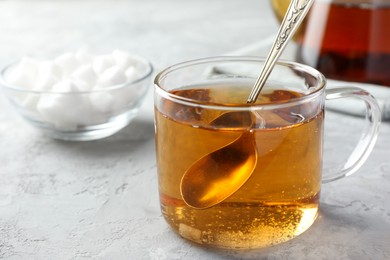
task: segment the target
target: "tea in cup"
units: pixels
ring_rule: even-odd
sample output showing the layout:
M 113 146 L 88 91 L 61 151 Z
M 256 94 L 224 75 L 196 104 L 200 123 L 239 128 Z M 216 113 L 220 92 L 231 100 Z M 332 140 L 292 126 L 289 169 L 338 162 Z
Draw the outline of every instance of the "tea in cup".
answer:
M 245 103 L 263 64 L 263 59 L 251 57 L 215 57 L 185 62 L 169 67 L 158 74 L 155 79 L 155 104 L 156 150 L 161 210 L 166 221 L 179 235 L 194 242 L 210 246 L 231 249 L 246 249 L 270 246 L 292 239 L 307 230 L 314 222 L 318 214 L 321 187 L 321 183 L 341 178 L 356 171 L 367 158 L 376 140 L 380 119 L 379 107 L 374 98 L 362 89 L 351 87 L 325 90 L 326 80 L 320 72 L 308 66 L 292 62 L 278 62 L 271 74 L 257 101 L 253 104 Z M 323 170 L 324 105 L 326 99 L 346 98 L 361 98 L 367 105 L 367 127 L 350 158 L 345 164 L 331 169 Z

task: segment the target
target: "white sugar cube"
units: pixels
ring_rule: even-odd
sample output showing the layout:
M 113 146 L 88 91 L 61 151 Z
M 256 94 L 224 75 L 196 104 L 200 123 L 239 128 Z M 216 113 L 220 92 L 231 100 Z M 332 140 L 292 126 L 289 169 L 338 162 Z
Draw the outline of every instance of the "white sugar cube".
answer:
M 127 68 L 125 72 L 125 74 L 127 81 L 132 81 L 136 79 L 137 78 L 137 74 L 135 69 L 132 65 L 131 67 Z
M 19 68 L 13 68 L 7 76 L 7 82 L 15 86 L 19 87 L 28 88 L 32 88 L 33 83 L 34 79 L 29 75 L 25 75 Z
M 58 78 L 50 74 L 46 74 L 48 75 L 41 75 L 36 81 L 33 88 L 34 91 L 47 91 L 51 89 L 59 80 Z
M 86 64 L 82 65 L 73 72 L 72 77 L 73 79 L 78 80 L 84 81 L 84 82 L 92 87 L 96 82 L 97 78 L 97 76 L 93 69 L 91 64 Z
M 90 90 L 90 85 L 89 85 L 85 82 L 81 80 L 74 80 L 66 79 L 58 82 L 52 87 L 52 91 L 62 93 L 68 93 L 73 92 L 77 93 L 78 92 L 82 92 Z M 76 94 L 79 96 L 82 94 Z
M 91 109 L 90 103 L 88 101 L 83 95 L 69 93 L 65 95 L 61 94 L 44 95 L 39 101 L 37 105 L 37 109 L 45 120 L 52 123 L 60 128 L 63 126 L 74 128 L 78 126 L 89 125 L 90 123 L 89 121 L 92 114 Z
M 64 106 L 63 101 L 61 95 L 57 94 L 51 94 L 53 95 L 48 95 L 42 96 L 37 105 L 37 109 L 45 120 L 52 123 L 60 121 L 65 121 L 62 119 L 63 115 L 63 111 L 71 108 Z M 64 104 L 67 105 L 69 104 Z
M 75 90 L 75 86 L 73 84 L 71 80 L 67 79 L 57 82 L 52 88 L 52 91 L 57 92 L 63 93 L 67 93 Z
M 99 75 L 109 68 L 115 65 L 114 59 L 109 55 L 99 55 L 94 58 L 92 64 L 93 69 L 95 72 L 95 73 Z
M 63 73 L 63 77 L 65 77 L 69 75 L 74 71 L 77 69 L 80 64 L 79 60 L 77 58 L 73 53 L 69 52 L 68 52 L 59 56 L 54 60 L 56 64 L 58 64 L 62 69 Z
M 77 125 L 76 121 L 69 117 L 66 113 L 70 113 L 68 111 L 72 109 L 73 102 L 66 101 L 67 97 L 62 96 L 58 95 L 53 95 L 51 96 L 43 96 L 39 101 L 37 105 L 37 109 L 45 121 L 51 123 L 60 129 L 67 130 L 73 130 L 77 129 Z
M 112 67 L 105 70 L 98 79 L 97 84 L 102 87 L 107 87 L 125 83 L 127 79 L 124 72 L 118 65 Z
M 13 68 L 7 76 L 6 81 L 16 86 L 21 87 L 32 89 L 39 70 L 39 62 L 36 60 L 31 58 L 25 57 L 23 57 L 19 63 Z
M 50 60 L 46 60 L 48 61 L 44 61 L 40 62 L 39 67 L 39 69 L 38 78 L 42 77 L 45 78 L 49 75 L 59 78 L 61 78 L 63 73 L 62 70 L 62 69 L 59 65 L 54 62 Z
M 72 81 L 74 91 L 83 92 L 89 91 L 91 90 L 93 86 L 82 80 L 75 79 L 73 80 Z
M 22 106 L 30 111 L 35 111 L 40 98 L 41 97 L 37 94 L 28 94 L 24 99 L 21 104 L 21 106 Z

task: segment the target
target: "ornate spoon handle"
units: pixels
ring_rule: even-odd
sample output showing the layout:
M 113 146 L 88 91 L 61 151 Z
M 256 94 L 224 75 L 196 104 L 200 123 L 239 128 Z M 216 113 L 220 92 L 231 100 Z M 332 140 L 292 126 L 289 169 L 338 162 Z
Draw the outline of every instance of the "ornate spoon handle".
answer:
M 289 41 L 305 17 L 314 1 L 315 0 L 292 0 L 290 4 L 279 29 L 277 37 L 266 60 L 263 68 L 260 75 L 257 80 L 248 98 L 247 103 L 253 103 L 257 100 L 258 96 L 273 68 L 277 60 L 286 46 Z

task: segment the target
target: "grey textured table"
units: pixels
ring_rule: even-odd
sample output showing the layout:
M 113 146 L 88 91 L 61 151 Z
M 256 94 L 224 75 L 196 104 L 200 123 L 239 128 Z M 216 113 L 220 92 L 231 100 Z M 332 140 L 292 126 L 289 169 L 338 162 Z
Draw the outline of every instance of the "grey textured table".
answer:
M 114 136 L 98 141 L 77 143 L 56 141 L 42 136 L 20 119 L 1 95 L 0 104 L 0 258 L 11 259 L 241 259 L 390 259 L 390 123 L 383 123 L 377 145 L 368 161 L 355 175 L 323 186 L 320 215 L 310 230 L 293 240 L 271 248 L 238 252 L 203 248 L 187 242 L 174 234 L 163 220 L 159 209 L 154 140 L 152 89 L 139 115 L 130 125 Z M 167 0 L 132 0 L 100 1 L 38 0 L 33 1 L 1 0 L 0 5 L 0 66 L 25 55 L 33 56 L 50 55 L 87 46 L 103 51 L 119 48 L 145 56 L 153 62 L 156 71 L 178 61 L 232 52 L 252 43 L 266 38 L 277 31 L 277 24 L 266 0 L 217 0 L 213 1 Z M 327 121 L 326 162 L 340 162 L 359 137 L 357 129 L 363 125 L 363 119 L 329 112 Z

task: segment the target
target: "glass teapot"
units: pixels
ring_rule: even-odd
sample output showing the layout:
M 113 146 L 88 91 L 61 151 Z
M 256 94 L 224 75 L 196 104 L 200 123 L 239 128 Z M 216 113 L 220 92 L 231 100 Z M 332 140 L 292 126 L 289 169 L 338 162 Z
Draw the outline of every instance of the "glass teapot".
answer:
M 390 87 L 390 0 L 317 0 L 313 5 L 309 14 L 295 37 L 298 47 L 296 60 L 316 68 L 329 78 L 347 81 L 352 81 L 376 84 Z M 272 0 L 272 5 L 277 17 L 281 20 L 291 0 Z

